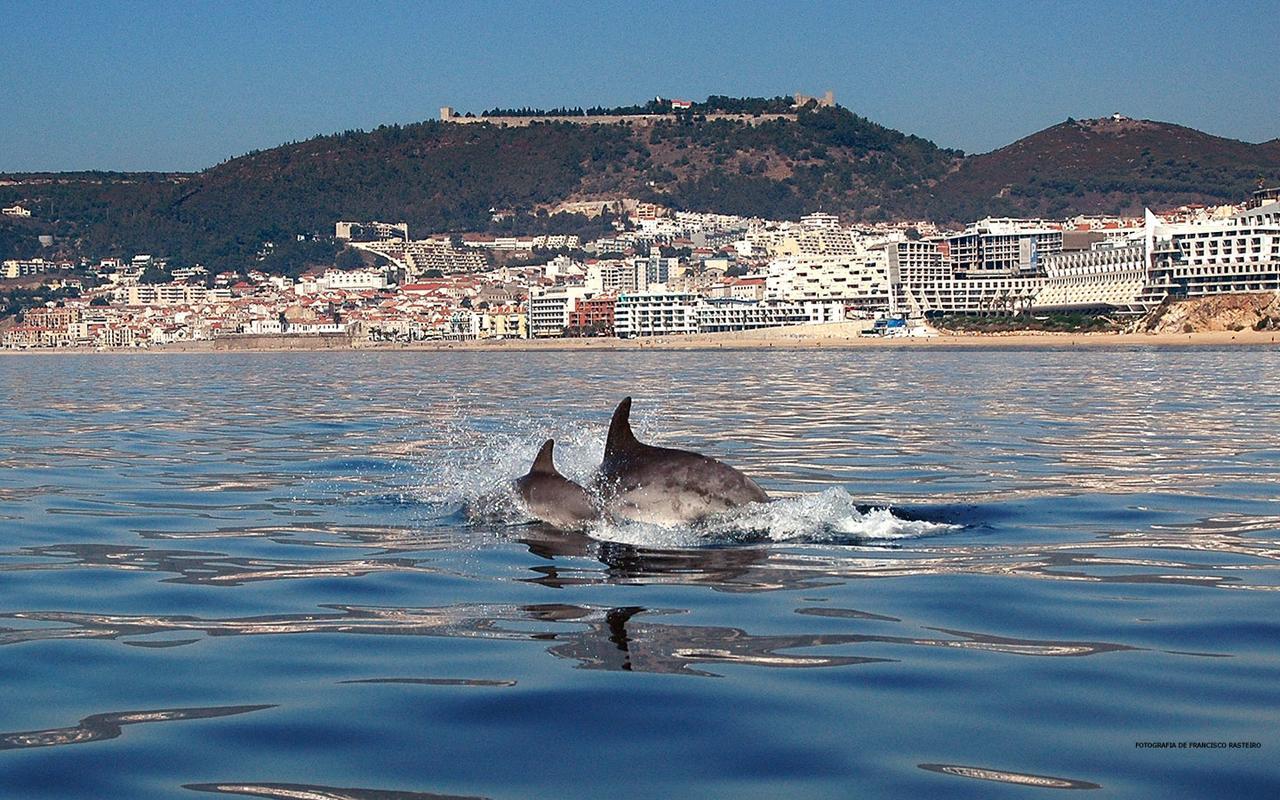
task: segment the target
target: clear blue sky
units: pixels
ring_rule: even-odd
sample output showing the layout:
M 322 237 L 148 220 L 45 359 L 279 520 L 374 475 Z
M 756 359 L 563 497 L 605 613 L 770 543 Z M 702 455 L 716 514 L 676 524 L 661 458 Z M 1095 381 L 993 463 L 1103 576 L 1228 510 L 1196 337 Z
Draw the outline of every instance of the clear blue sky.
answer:
M 340 2 L 68 2 L 5 0 L 0 19 L 0 171 L 91 169 L 196 170 L 245 152 L 327 132 L 433 118 L 442 104 L 477 112 L 493 106 L 627 104 L 658 95 L 701 99 L 710 94 L 767 96 L 834 89 L 839 103 L 880 123 L 971 152 L 986 152 L 1066 118 L 1118 113 L 1185 124 L 1219 135 L 1259 142 L 1280 136 L 1280 7 L 1275 0 L 1232 2 L 797 2 Z

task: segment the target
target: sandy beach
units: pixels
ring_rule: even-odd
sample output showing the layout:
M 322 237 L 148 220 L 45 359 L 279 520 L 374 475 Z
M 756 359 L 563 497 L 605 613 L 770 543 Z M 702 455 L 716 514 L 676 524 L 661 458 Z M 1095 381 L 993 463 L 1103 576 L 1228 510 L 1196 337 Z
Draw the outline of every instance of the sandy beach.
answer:
M 626 340 L 608 337 L 529 340 L 486 340 L 462 342 L 379 343 L 358 341 L 353 343 L 343 336 L 238 336 L 146 348 L 94 349 L 88 348 L 0 350 L 4 355 L 71 354 L 178 354 L 182 353 L 366 351 L 379 352 L 418 351 L 614 351 L 647 350 L 837 349 L 886 348 L 901 349 L 984 348 L 1167 347 L 1275 346 L 1279 334 L 1275 331 L 1207 331 L 1191 333 L 941 333 L 928 337 L 871 337 L 859 335 L 865 324 L 850 322 L 833 324 L 783 327 L 741 332 L 650 337 Z

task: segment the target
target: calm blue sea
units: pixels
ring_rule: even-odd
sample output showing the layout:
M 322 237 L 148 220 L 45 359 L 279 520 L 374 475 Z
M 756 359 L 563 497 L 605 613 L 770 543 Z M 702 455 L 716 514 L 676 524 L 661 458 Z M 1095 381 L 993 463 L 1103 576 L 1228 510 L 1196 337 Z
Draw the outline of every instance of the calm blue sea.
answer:
M 1277 797 L 1280 782 L 1280 351 L 1260 348 L 548 353 L 348 353 L 10 357 L 0 365 L 0 798 L 307 798 L 1044 797 L 1061 790 L 1110 797 Z M 561 471 L 585 480 L 599 460 L 609 414 L 623 395 L 635 396 L 634 424 L 642 439 L 706 452 L 741 468 L 780 500 L 712 525 L 676 530 L 609 524 L 572 537 L 542 528 L 492 500 L 505 481 L 525 471 L 543 438 L 555 436 Z

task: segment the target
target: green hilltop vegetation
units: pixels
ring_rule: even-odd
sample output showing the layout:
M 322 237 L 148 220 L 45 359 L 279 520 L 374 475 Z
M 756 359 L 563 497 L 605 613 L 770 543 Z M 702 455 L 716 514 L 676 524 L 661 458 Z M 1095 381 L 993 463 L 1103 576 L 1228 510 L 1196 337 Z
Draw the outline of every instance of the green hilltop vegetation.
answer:
M 792 119 L 752 119 L 753 115 L 779 112 L 787 98 L 709 98 L 686 114 L 651 125 L 592 124 L 533 120 L 521 128 L 431 121 L 321 136 L 238 157 L 196 173 L 69 173 L 0 175 L 0 205 L 22 204 L 34 212 L 31 219 L 0 219 L 0 258 L 37 255 L 39 234 L 54 234 L 64 254 L 94 258 L 147 252 L 220 270 L 256 264 L 269 272 L 296 272 L 309 263 L 333 263 L 332 225 L 337 219 L 407 221 L 413 234 L 510 229 L 513 222 L 491 223 L 491 208 L 524 212 L 517 224 L 531 232 L 599 232 L 601 223 L 573 215 L 545 216 L 545 209 L 567 199 L 631 196 L 678 208 L 790 219 L 817 209 L 868 222 L 907 217 L 959 222 L 989 215 L 1131 212 L 1191 202 L 1227 202 L 1245 197 L 1259 178 L 1280 176 L 1280 141 L 1251 145 L 1161 123 L 1108 120 L 1064 123 L 988 154 L 971 156 L 877 124 L 841 107 L 806 106 Z M 740 119 L 705 118 L 711 112 L 743 114 Z M 522 116 L 543 116 L 552 113 L 526 109 Z M 627 113 L 651 113 L 647 105 Z

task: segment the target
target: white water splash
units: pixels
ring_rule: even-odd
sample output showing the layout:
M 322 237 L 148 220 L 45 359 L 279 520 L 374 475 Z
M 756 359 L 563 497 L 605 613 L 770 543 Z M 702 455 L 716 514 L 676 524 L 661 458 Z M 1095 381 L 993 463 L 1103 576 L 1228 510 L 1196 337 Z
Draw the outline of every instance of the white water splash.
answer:
M 900 518 L 887 508 L 859 509 L 855 498 L 842 488 L 832 487 L 821 492 L 784 497 L 768 503 L 751 504 L 721 515 L 689 525 L 665 526 L 619 521 L 604 521 L 591 533 L 597 538 L 636 545 L 672 547 L 703 543 L 726 543 L 752 541 L 806 542 L 888 541 L 937 535 L 959 529 L 958 525 Z

